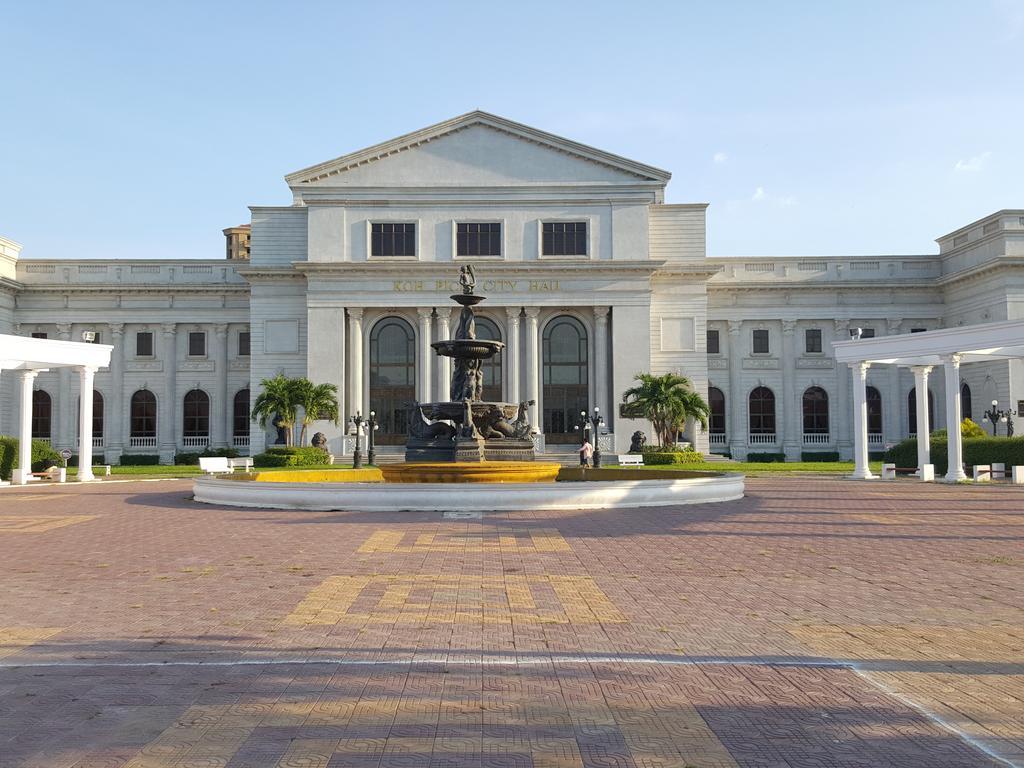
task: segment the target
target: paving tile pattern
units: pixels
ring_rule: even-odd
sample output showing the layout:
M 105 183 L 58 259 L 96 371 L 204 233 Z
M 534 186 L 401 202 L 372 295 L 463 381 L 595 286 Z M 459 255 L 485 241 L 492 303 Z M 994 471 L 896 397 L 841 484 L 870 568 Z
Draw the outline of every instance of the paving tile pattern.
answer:
M 652 510 L 504 513 L 457 521 L 438 514 L 304 513 L 213 508 L 191 503 L 187 480 L 0 491 L 0 767 L 235 768 L 242 766 L 694 766 L 1024 766 L 1024 492 L 1016 488 L 857 483 L 836 479 L 750 479 L 747 498 L 735 503 Z

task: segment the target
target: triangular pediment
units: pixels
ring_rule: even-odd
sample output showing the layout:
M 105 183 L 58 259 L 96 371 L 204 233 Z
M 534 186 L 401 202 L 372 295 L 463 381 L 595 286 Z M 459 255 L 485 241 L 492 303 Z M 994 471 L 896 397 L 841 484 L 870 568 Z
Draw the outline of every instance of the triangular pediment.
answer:
M 524 185 L 666 183 L 671 176 L 668 172 L 614 155 L 483 112 L 477 111 L 288 175 L 286 179 L 291 186 L 364 187 L 389 186 L 427 187 L 481 185 Z

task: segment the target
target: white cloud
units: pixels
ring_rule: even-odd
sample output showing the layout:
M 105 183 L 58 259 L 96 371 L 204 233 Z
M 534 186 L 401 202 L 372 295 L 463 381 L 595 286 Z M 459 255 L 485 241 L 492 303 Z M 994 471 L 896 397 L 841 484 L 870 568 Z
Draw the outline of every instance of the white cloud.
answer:
M 993 153 L 989 151 L 985 151 L 978 155 L 965 160 L 962 159 L 957 161 L 954 167 L 954 171 L 965 172 L 975 172 L 983 170 Z
M 763 201 L 767 199 L 767 196 L 765 192 L 764 188 L 759 186 L 756 189 L 751 199 L 754 201 Z
M 719 151 L 713 154 L 713 162 L 716 164 L 723 164 L 727 162 L 729 158 L 728 154 L 723 151 Z
M 797 198 L 790 196 L 777 196 L 767 193 L 763 186 L 757 186 L 750 200 L 757 203 L 769 203 L 781 207 L 791 207 L 797 205 Z

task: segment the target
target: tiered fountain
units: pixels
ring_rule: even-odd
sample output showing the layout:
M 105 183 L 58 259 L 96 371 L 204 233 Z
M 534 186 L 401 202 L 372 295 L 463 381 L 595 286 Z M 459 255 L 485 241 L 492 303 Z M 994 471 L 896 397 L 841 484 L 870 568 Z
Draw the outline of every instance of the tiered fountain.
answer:
M 503 342 L 476 338 L 474 307 L 486 298 L 474 293 L 476 281 L 472 266 L 466 265 L 460 269 L 461 293 L 450 297 L 462 307 L 454 339 L 433 342 L 436 354 L 454 360 L 448 401 L 411 404 L 408 416 L 408 434 L 405 464 L 385 465 L 381 469 L 386 482 L 548 482 L 557 476 L 559 465 L 535 462 L 532 437 L 536 432 L 527 419 L 531 400 L 517 404 L 483 401 L 483 361 L 490 359 L 504 348 Z

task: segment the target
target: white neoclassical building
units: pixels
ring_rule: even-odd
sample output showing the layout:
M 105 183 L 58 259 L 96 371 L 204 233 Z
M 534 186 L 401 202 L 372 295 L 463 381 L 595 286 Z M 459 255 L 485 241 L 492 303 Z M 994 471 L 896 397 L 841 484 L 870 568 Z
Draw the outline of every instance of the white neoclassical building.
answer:
M 545 451 L 573 450 L 579 411 L 599 406 L 606 419 L 606 447 L 625 451 L 632 433 L 649 425 L 619 417 L 617 406 L 637 371 L 680 371 L 708 396 L 713 412 L 709 433 L 690 432 L 698 447 L 743 458 L 750 453 L 830 453 L 853 456 L 852 372 L 834 359 L 832 341 L 849 339 L 851 328 L 876 337 L 1020 318 L 1024 312 L 1024 210 L 1002 210 L 939 238 L 938 253 L 913 256 L 722 258 L 705 253 L 705 203 L 665 204 L 668 172 L 489 114 L 474 112 L 286 176 L 292 204 L 252 207 L 251 228 L 230 228 L 228 258 L 164 260 L 20 259 L 18 245 L 0 238 L 0 333 L 77 341 L 85 330 L 114 347 L 109 368 L 96 374 L 94 444 L 109 462 L 126 453 L 155 454 L 169 462 L 176 451 L 226 446 L 258 451 L 275 436 L 248 423 L 248 405 L 261 380 L 280 372 L 337 384 L 346 415 L 376 411 L 383 444 L 403 442 L 405 402 L 443 398 L 449 371 L 429 345 L 452 334 L 452 300 L 460 264 L 473 263 L 487 301 L 479 307 L 478 332 L 505 341 L 507 350 L 487 369 L 487 399 L 530 400 Z M 912 370 L 875 365 L 865 372 L 869 451 L 876 451 L 916 431 L 917 398 Z M 1024 370 L 1018 360 L 968 362 L 960 368 L 961 410 L 979 421 L 992 399 L 1013 410 L 1024 397 Z M 60 369 L 35 377 L 33 432 L 59 447 L 75 446 L 78 381 Z M 0 378 L 0 433 L 16 433 L 13 383 Z M 930 424 L 944 427 L 945 377 L 928 381 Z M 350 450 L 342 429 L 318 421 L 336 455 Z

